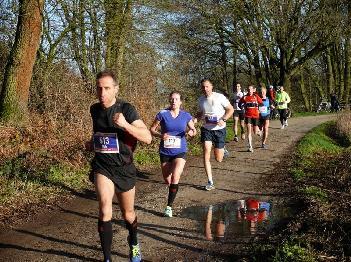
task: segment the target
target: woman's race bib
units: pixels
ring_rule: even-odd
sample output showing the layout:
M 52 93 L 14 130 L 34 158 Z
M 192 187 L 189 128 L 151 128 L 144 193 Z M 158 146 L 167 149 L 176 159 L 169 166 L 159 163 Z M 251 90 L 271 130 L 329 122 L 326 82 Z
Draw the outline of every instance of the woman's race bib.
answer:
M 164 141 L 164 148 L 181 148 L 181 137 L 179 136 L 170 136 L 165 140 Z
M 103 153 L 119 153 L 119 147 L 118 138 L 116 133 L 95 133 L 93 136 L 94 147 L 94 151 L 96 152 Z
M 268 112 L 268 108 L 266 106 L 263 106 L 259 107 L 259 112 L 263 114 L 267 114 Z

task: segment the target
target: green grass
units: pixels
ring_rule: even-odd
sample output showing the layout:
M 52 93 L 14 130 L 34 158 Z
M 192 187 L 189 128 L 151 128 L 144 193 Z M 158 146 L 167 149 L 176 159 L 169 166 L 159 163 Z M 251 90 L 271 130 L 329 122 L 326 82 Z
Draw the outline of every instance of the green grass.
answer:
M 306 187 L 300 190 L 300 192 L 308 196 L 309 197 L 313 198 L 320 201 L 325 202 L 327 201 L 328 197 L 327 193 L 323 191 L 324 190 L 316 186 L 306 186 Z
M 86 187 L 88 175 L 90 167 L 88 165 L 80 169 L 75 169 L 69 166 L 62 164 L 58 164 L 50 167 L 47 173 L 46 183 L 48 184 L 57 185 L 60 187 L 67 187 L 71 189 L 78 190 L 82 188 Z
M 298 243 L 294 243 L 294 241 L 289 241 L 280 246 L 276 251 L 276 253 L 273 259 L 273 262 L 283 262 L 281 261 L 288 262 L 312 262 L 317 261 L 314 257 L 312 253 L 308 249 L 303 247 Z
M 228 142 L 233 141 L 234 135 L 233 125 L 234 125 L 233 119 L 232 118 L 226 122 L 226 142 Z M 240 128 L 239 129 L 240 131 Z
M 294 180 L 294 181 L 298 181 L 302 179 L 302 178 L 306 176 L 305 172 L 301 168 L 295 167 L 293 168 L 291 168 L 290 171 L 291 174 Z
M 302 165 L 308 166 L 311 165 L 311 161 L 315 156 L 317 154 L 321 152 L 329 154 L 334 154 L 338 153 L 342 151 L 343 147 L 338 144 L 335 140 L 328 135 L 330 133 L 329 130 L 335 125 L 334 122 L 327 122 L 313 129 L 305 136 L 303 138 L 300 142 L 297 147 L 297 151 L 298 155 L 302 162 Z
M 17 197 L 25 198 L 28 203 L 32 202 L 33 203 L 39 200 L 45 201 L 65 192 L 74 191 L 80 191 L 88 188 L 89 183 L 88 178 L 89 166 L 87 165 L 83 167 L 77 168 L 63 163 L 52 165 L 41 170 L 32 170 L 30 165 L 26 162 L 24 158 L 14 158 L 3 163 L 0 168 L 0 204 L 5 204 L 10 202 Z
M 159 157 L 159 153 L 157 149 L 153 150 L 149 150 L 146 148 L 141 148 L 136 151 L 134 155 L 134 162 L 138 165 L 150 166 L 159 164 L 160 162 Z

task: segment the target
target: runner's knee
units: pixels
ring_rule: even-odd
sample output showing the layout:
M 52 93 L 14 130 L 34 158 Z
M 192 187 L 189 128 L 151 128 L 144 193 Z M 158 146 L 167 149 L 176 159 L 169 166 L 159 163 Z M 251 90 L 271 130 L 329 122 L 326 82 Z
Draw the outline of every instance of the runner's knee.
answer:
M 130 222 L 128 223 L 132 223 L 134 220 L 136 216 L 135 213 L 134 209 L 131 208 L 131 209 L 120 210 L 122 211 L 122 216 L 124 220 Z

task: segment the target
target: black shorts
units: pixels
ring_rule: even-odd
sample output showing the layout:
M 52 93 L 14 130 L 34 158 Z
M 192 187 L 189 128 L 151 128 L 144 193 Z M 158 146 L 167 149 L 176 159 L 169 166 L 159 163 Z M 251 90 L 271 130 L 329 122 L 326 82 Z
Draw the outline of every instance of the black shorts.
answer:
M 260 116 L 259 121 L 260 126 L 263 126 L 265 124 L 266 120 L 270 120 L 270 115 L 266 115 L 268 116 Z
M 234 110 L 233 117 L 234 119 L 234 117 L 238 117 L 240 120 L 244 120 L 245 118 L 244 114 L 244 110 Z
M 128 191 L 134 187 L 136 183 L 136 176 L 137 172 L 136 168 L 133 163 L 128 165 L 120 166 L 105 165 L 103 166 L 93 161 L 92 164 L 92 170 L 91 175 L 100 174 L 105 176 L 111 180 L 114 183 L 116 192 L 124 192 Z
M 213 143 L 215 148 L 220 149 L 224 148 L 226 136 L 226 128 L 224 128 L 217 130 L 209 130 L 203 127 L 201 127 L 201 142 L 210 141 Z
M 181 158 L 186 159 L 186 152 L 185 152 L 172 156 L 168 155 L 160 154 L 160 162 L 162 163 L 171 162 L 177 158 Z
M 265 116 L 261 116 L 260 114 L 260 121 L 269 120 L 270 120 L 270 114 L 269 114 Z
M 252 124 L 254 126 L 258 126 L 259 124 L 259 118 L 250 118 L 246 117 L 245 119 L 245 123 L 248 124 Z

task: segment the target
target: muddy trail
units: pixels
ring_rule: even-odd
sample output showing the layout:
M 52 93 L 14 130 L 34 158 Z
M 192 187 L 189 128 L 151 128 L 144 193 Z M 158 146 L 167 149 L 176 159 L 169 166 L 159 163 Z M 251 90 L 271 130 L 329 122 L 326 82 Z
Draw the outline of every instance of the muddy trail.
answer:
M 288 196 L 272 189 L 269 185 L 272 181 L 279 183 L 284 181 L 275 181 L 275 169 L 285 164 L 282 158 L 302 136 L 312 128 L 334 118 L 328 115 L 289 119 L 289 127 L 281 131 L 279 120 L 271 121 L 269 144 L 268 149 L 260 149 L 259 136 L 254 136 L 255 145 L 253 153 L 247 152 L 246 142 L 241 140 L 226 144 L 231 155 L 221 163 L 212 162 L 213 173 L 216 190 L 205 191 L 204 186 L 207 182 L 201 157 L 189 157 L 181 180 L 178 194 L 174 204 L 173 218 L 163 218 L 163 212 L 166 204 L 167 188 L 161 179 L 160 170 L 139 173 L 137 185 L 136 208 L 138 217 L 139 239 L 142 249 L 143 261 L 236 261 L 239 250 L 245 249 L 250 241 L 264 232 L 287 214 L 281 204 Z M 28 222 L 19 226 L 2 228 L 0 235 L 0 261 L 102 261 L 102 256 L 97 231 L 97 204 L 94 192 L 90 191 L 85 194 L 79 194 L 71 200 L 50 211 L 46 210 L 35 216 Z M 252 227 L 251 223 L 240 218 L 237 211 L 239 200 L 246 200 L 250 198 L 270 203 L 271 209 L 266 218 Z M 113 261 L 128 261 L 127 234 L 116 202 L 115 204 L 114 218 Z

